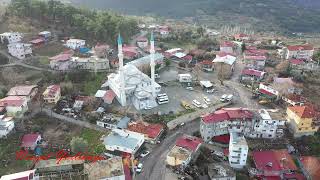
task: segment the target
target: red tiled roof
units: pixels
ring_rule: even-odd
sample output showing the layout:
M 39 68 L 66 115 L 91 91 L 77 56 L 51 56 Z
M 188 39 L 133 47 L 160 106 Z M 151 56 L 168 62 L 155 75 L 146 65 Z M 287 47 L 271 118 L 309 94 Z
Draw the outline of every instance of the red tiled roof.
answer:
M 303 165 L 303 167 L 308 173 L 311 177 L 312 179 L 316 180 L 320 180 L 320 159 L 316 157 L 308 156 L 302 156 L 300 159 L 300 160 Z
M 221 51 L 219 51 L 216 55 L 220 57 L 224 57 L 228 55 L 235 56 L 233 53 L 228 53 Z
M 16 96 L 9 96 L 7 97 L 6 97 L 2 99 L 0 99 L 0 107 L 4 107 L 9 106 L 19 107 L 23 105 L 25 101 L 25 98 L 24 97 Z
M 125 180 L 132 180 L 132 178 L 130 168 L 127 164 L 124 164 L 123 166 L 124 168 Z
M 30 43 L 35 44 L 37 44 L 45 42 L 45 40 L 41 38 L 36 39 L 32 40 L 31 39 Z
M 58 61 L 66 61 L 70 60 L 73 55 L 74 54 L 70 54 L 66 53 L 68 54 L 60 54 L 53 57 L 49 58 L 49 60 Z
M 37 87 L 36 85 L 25 85 L 21 86 L 16 86 L 11 88 L 7 94 L 7 96 L 29 96 L 31 93 L 33 89 Z
M 230 149 L 226 148 L 222 150 L 224 151 L 223 152 L 224 156 L 229 156 L 229 150 Z
M 176 146 L 185 148 L 194 152 L 195 152 L 201 143 L 203 142 L 202 139 L 192 136 L 184 135 L 183 136 L 177 139 L 176 142 Z
M 200 64 L 205 65 L 212 65 L 214 63 L 212 61 L 208 60 L 204 60 L 200 62 Z
M 291 51 L 298 51 L 301 50 L 299 51 L 304 50 L 313 50 L 314 49 L 313 46 L 307 44 L 305 45 L 299 45 L 287 46 L 288 50 Z
M 269 172 L 273 171 L 292 170 L 296 170 L 298 169 L 294 162 L 292 158 L 289 154 L 287 150 L 271 150 L 269 151 L 257 151 L 253 152 L 253 158 L 256 168 L 265 172 L 265 175 L 269 170 Z
M 277 96 L 271 92 L 268 91 L 264 89 L 259 89 L 259 92 L 266 95 L 271 96 Z
M 164 128 L 162 124 L 150 124 L 139 122 L 137 123 L 133 123 L 129 124 L 128 129 L 129 130 L 135 132 L 141 133 L 148 136 L 149 138 L 154 139 L 159 135 Z
M 287 108 L 289 108 L 289 109 L 301 118 L 314 118 L 316 113 L 315 112 L 313 108 L 309 106 L 292 106 Z
M 188 61 L 192 61 L 192 57 L 193 58 L 191 55 L 187 55 L 185 56 L 181 59 Z
M 116 95 L 112 90 L 107 90 L 103 98 L 104 102 L 108 104 L 111 104 Z
M 234 45 L 234 43 L 229 41 L 225 41 L 221 43 L 220 46 L 221 47 L 233 47 Z
M 49 89 L 48 96 L 50 97 L 54 97 L 59 90 L 60 92 L 60 85 L 52 85 L 46 88 Z
M 234 35 L 235 38 L 239 39 L 240 38 L 249 37 L 249 35 L 242 33 Z
M 229 144 L 230 139 L 230 135 L 228 134 L 225 135 L 215 136 L 212 138 L 213 141 L 226 144 Z
M 245 50 L 244 54 L 247 56 L 262 56 L 266 55 L 268 51 L 267 50 L 259 49 L 248 49 L 246 50 Z
M 202 121 L 206 123 L 215 123 L 228 120 L 239 119 L 252 119 L 253 115 L 253 114 L 251 111 L 242 109 L 243 108 L 224 108 L 222 109 L 217 111 L 202 118 Z
M 242 71 L 242 75 L 248 75 L 260 77 L 264 75 L 265 73 L 265 72 L 252 69 L 245 69 Z
M 41 135 L 39 134 L 27 134 L 23 136 L 21 143 L 21 147 L 27 147 L 25 148 L 31 147 L 36 143 L 39 136 L 41 137 Z
M 292 64 L 299 65 L 304 63 L 304 60 L 302 59 L 291 59 L 288 61 Z
M 296 94 L 290 94 L 286 95 L 286 98 L 290 100 L 295 102 L 299 102 L 306 101 L 306 98 L 300 95 Z

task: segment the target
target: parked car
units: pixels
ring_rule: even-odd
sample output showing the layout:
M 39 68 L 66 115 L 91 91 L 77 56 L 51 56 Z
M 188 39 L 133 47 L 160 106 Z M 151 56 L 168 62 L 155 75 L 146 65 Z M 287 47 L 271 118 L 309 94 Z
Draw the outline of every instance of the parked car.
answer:
M 147 106 L 143 109 L 147 110 L 151 110 L 153 108 L 151 106 Z
M 185 101 L 181 101 L 181 106 L 185 108 L 187 110 L 193 109 L 192 108 L 190 104 L 189 104 Z
M 206 92 L 211 94 L 214 93 L 215 89 L 207 89 Z
M 229 95 L 228 95 L 226 99 L 227 101 L 231 101 L 233 99 L 233 95 L 231 94 Z
M 141 163 L 140 162 L 137 166 L 136 170 L 134 170 L 138 173 L 141 173 L 143 168 L 143 164 Z
M 194 88 L 190 86 L 191 87 L 186 87 L 187 90 L 193 91 L 194 89 Z
M 195 100 L 193 100 L 192 103 L 195 107 L 200 108 L 201 108 L 201 103 L 199 101 Z
M 221 102 L 225 102 L 228 95 L 227 94 L 223 94 L 220 99 Z
M 150 154 L 150 151 L 145 151 L 141 153 L 140 156 L 141 157 L 145 157 Z
M 208 105 L 206 104 L 202 104 L 202 108 L 206 109 L 207 107 L 208 109 Z
M 160 75 L 159 74 L 155 74 L 155 79 L 159 79 L 160 77 Z
M 203 98 L 206 104 L 209 105 L 211 104 L 211 100 L 207 97 L 206 96 Z

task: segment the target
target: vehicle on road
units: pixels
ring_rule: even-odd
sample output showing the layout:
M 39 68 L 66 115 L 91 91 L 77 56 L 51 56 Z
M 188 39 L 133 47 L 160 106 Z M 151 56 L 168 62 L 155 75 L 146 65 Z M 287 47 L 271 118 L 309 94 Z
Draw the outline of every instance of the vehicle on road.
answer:
M 204 109 L 208 108 L 208 105 L 206 104 L 202 104 L 202 108 Z
M 145 157 L 150 154 L 150 151 L 143 151 L 140 155 L 140 157 Z
M 181 123 L 180 125 L 181 127 L 185 125 L 185 123 Z
M 187 90 L 192 91 L 194 90 L 194 88 L 190 86 L 191 87 L 186 87 Z
M 221 102 L 225 102 L 228 95 L 227 94 L 223 94 L 220 99 Z
M 169 103 L 169 99 L 167 95 L 168 94 L 162 93 L 164 94 L 158 94 L 156 100 L 157 98 L 157 102 L 159 105 Z
M 226 99 L 227 101 L 231 101 L 233 99 L 233 95 L 231 94 L 229 95 L 228 95 Z
M 195 100 L 193 100 L 192 103 L 195 107 L 200 108 L 202 107 L 201 103 L 199 101 Z
M 185 108 L 187 110 L 188 110 L 192 109 L 191 105 L 187 103 L 187 102 L 182 100 L 181 102 L 181 106 Z
M 160 75 L 159 74 L 155 74 L 155 79 L 159 79 L 160 77 Z
M 207 89 L 206 92 L 210 94 L 214 93 L 215 89 Z
M 211 104 L 211 100 L 207 97 L 206 96 L 203 98 L 206 104 L 209 105 Z
M 143 164 L 141 163 L 140 162 L 137 166 L 136 170 L 134 170 L 138 173 L 141 173 L 143 168 Z
M 147 106 L 143 109 L 147 110 L 151 110 L 153 108 L 151 106 Z

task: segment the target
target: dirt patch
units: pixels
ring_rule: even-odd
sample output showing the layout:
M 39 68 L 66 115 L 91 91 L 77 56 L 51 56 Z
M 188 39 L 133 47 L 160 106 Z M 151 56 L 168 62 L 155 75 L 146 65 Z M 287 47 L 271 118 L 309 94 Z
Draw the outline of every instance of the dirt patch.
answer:
M 41 56 L 46 56 L 51 57 L 56 55 L 62 52 L 67 49 L 63 46 L 63 44 L 59 42 L 49 42 L 49 43 L 39 47 L 40 48 L 35 48 L 33 51 L 34 54 Z

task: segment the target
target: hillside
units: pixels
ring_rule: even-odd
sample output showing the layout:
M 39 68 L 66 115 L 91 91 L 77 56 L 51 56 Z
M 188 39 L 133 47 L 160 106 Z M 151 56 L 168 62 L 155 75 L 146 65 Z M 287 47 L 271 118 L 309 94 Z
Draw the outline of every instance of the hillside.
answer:
M 126 14 L 162 16 L 170 18 L 175 18 L 194 17 L 197 21 L 212 25 L 217 25 L 219 26 L 225 24 L 232 25 L 251 24 L 256 30 L 279 30 L 287 32 L 317 32 L 320 24 L 320 4 L 318 0 L 250 0 L 182 0 L 98 0 L 70 0 L 77 5 L 100 9 L 111 9 Z

